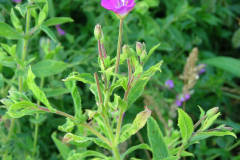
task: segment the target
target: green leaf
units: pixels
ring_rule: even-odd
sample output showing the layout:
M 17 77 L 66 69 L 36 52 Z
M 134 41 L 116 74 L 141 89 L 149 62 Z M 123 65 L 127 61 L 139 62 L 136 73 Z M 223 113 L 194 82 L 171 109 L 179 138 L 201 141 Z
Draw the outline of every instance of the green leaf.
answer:
M 104 159 L 105 160 L 106 160 L 109 158 L 104 155 L 100 153 L 95 151 L 89 151 L 91 150 L 80 153 L 75 153 L 75 151 L 72 151 L 71 156 L 70 154 L 67 160 L 79 160 L 85 157 L 93 156 L 96 157 L 100 157 Z
M 120 86 L 121 86 L 122 82 L 122 79 L 119 79 L 111 86 L 110 91 L 110 96 L 114 90 L 115 89 Z
M 56 138 L 56 132 L 53 132 L 51 136 L 51 138 L 52 138 L 60 153 L 63 158 L 66 159 L 68 158 L 68 154 L 70 153 L 71 149 L 60 141 L 60 140 Z
M 84 120 L 82 112 L 82 109 L 81 98 L 76 86 L 76 82 L 74 81 L 65 81 L 65 84 L 70 91 L 74 101 L 75 117 L 79 119 L 83 122 Z
M 233 35 L 232 40 L 232 44 L 234 48 L 238 48 L 240 45 L 240 28 L 236 30 Z
M 168 157 L 163 159 L 164 160 L 179 160 L 181 158 L 178 156 L 172 156 Z
M 240 77 L 240 60 L 233 58 L 229 57 L 225 57 L 221 56 L 220 57 L 216 57 L 208 59 L 203 60 L 202 62 L 224 70 L 233 74 L 239 77 Z
M 122 131 L 119 139 L 119 143 L 122 143 L 123 142 L 139 131 L 140 129 L 144 127 L 147 121 L 151 114 L 151 110 L 148 109 L 148 108 L 144 108 L 146 109 L 138 114 L 137 115 L 133 122 L 131 126 L 129 126 L 127 130 Z
M 197 133 L 193 136 L 188 144 L 185 148 L 186 148 L 191 145 L 201 140 L 214 136 L 218 136 L 220 137 L 228 135 L 232 136 L 236 138 L 237 138 L 235 134 L 232 132 L 228 131 L 224 132 L 213 131 L 211 132 L 201 132 Z
M 186 151 L 182 151 L 180 155 L 182 157 L 193 156 L 194 158 L 194 154 L 191 153 Z M 178 152 L 180 148 L 181 147 L 176 147 L 178 148 L 175 148 L 171 150 L 170 151 L 170 155 L 176 155 Z
M 21 33 L 22 31 L 23 33 L 22 26 L 19 19 L 18 18 L 15 14 L 13 8 L 11 10 L 11 20 L 12 24 L 17 31 Z
M 25 4 L 20 4 L 22 5 L 19 4 L 16 6 L 15 7 L 20 13 L 22 16 L 23 17 L 25 17 L 26 11 L 27 13 L 27 8 L 28 4 L 27 3 Z
M 211 117 L 206 119 L 202 125 L 201 130 L 204 131 L 208 129 L 214 122 L 218 117 L 220 114 L 221 116 L 220 112 L 215 115 Z
M 51 112 L 55 112 L 56 110 L 53 108 L 52 107 L 48 100 L 47 99 L 44 93 L 45 92 L 43 92 L 39 89 L 40 88 L 36 86 L 34 79 L 35 79 L 35 75 L 32 72 L 31 67 L 29 67 L 27 78 L 27 82 L 28 86 L 32 91 L 39 101 L 40 101 L 47 106 L 47 107 Z
M 158 71 L 161 72 L 161 69 L 160 68 L 163 62 L 164 61 L 161 61 L 155 65 L 151 67 L 146 71 L 145 71 L 141 77 L 144 78 L 148 78 L 152 77 L 155 73 L 156 72 Z
M 42 10 L 40 12 L 38 20 L 38 25 L 40 26 L 47 17 L 48 13 L 48 3 L 46 3 Z
M 28 101 L 21 101 L 23 102 L 18 102 L 12 105 L 9 109 L 7 113 L 10 116 L 14 118 L 19 118 L 26 115 L 31 115 L 37 113 L 44 113 L 44 111 L 42 111 L 38 110 L 38 107 L 34 104 Z
M 121 155 L 121 159 L 124 159 L 125 156 L 138 149 L 146 149 L 151 151 L 151 149 L 148 145 L 143 143 L 144 144 L 140 144 L 136 146 L 134 146 L 128 149 L 125 153 Z
M 143 71 L 143 66 L 138 63 L 136 63 L 135 66 L 135 70 L 133 74 L 134 77 L 135 75 L 135 77 L 142 73 Z
M 183 109 L 178 109 L 179 116 L 178 121 L 178 125 L 180 129 L 182 135 L 183 143 L 184 144 L 186 144 L 191 136 L 193 132 L 194 128 L 193 130 L 193 124 L 192 119 L 188 116 L 189 115 L 182 110 Z
M 45 93 L 47 98 L 60 96 L 65 94 L 69 93 L 69 90 L 66 88 L 50 88 L 46 90 Z
M 96 143 L 98 145 L 107 149 L 111 150 L 112 148 L 107 144 L 99 138 L 87 137 L 77 136 L 71 133 L 67 133 L 67 135 L 66 133 L 63 139 L 63 143 L 67 143 L 71 141 L 73 141 L 77 143 L 82 143 L 88 141 L 92 141 Z
M 74 123 L 68 118 L 66 118 L 66 123 L 64 125 L 60 126 L 58 126 L 58 129 L 64 132 L 71 132 L 72 131 L 74 127 Z
M 130 108 L 130 107 L 138 98 L 142 93 L 144 89 L 144 88 L 147 83 L 149 79 L 150 78 L 142 78 L 138 80 L 131 89 L 128 95 L 128 101 L 127 99 L 128 104 L 128 108 L 126 109 Z
M 113 107 L 116 111 L 118 107 L 122 112 L 125 112 L 127 108 L 128 105 L 127 102 L 122 100 L 121 97 L 115 94 L 114 95 L 114 100 Z
M 69 22 L 73 22 L 74 20 L 68 17 L 55 17 L 57 18 L 53 18 L 49 19 L 43 23 L 43 25 L 48 26 L 54 26 L 59 24 L 63 24 Z
M 14 91 L 9 91 L 10 96 L 9 94 L 8 98 L 12 99 L 15 103 L 22 101 L 29 101 L 29 102 L 31 101 L 27 98 L 28 97 L 20 92 Z
M 61 73 L 62 72 L 67 68 L 67 64 L 61 61 L 57 61 L 48 59 L 46 60 L 44 60 L 37 63 L 32 66 L 32 70 L 33 72 L 36 76 L 37 77 L 46 77 Z
M 95 80 L 93 76 L 89 73 L 84 73 L 80 74 L 76 72 L 74 72 L 70 74 L 67 78 L 68 79 L 63 79 L 63 81 L 80 81 L 84 83 L 93 84 L 95 83 Z
M 148 54 L 147 58 L 145 62 L 146 64 L 147 61 L 151 56 L 155 50 L 159 47 L 161 43 L 157 44 L 159 45 L 156 45 L 152 48 L 150 50 Z
M 41 24 L 41 29 L 52 39 L 56 44 L 57 41 L 56 36 L 54 34 L 51 30 L 51 29 L 46 26 L 42 25 Z
M 8 39 L 22 39 L 23 37 L 23 35 L 18 32 L 13 28 L 9 25 L 5 23 L 1 22 L 0 23 L 0 36 L 4 37 Z
M 153 154 L 153 157 L 156 159 L 163 159 L 169 157 L 170 155 L 168 148 L 164 140 L 164 138 L 160 129 L 157 123 L 154 119 L 155 118 L 150 117 L 148 120 L 147 125 L 147 129 L 149 141 L 150 142 Z

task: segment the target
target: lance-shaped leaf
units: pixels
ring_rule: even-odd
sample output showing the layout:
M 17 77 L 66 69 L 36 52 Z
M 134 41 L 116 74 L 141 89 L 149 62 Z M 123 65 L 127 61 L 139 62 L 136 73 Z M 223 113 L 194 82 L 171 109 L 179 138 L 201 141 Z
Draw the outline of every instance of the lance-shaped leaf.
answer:
M 121 159 L 124 159 L 125 156 L 138 149 L 146 149 L 151 151 L 152 150 L 148 145 L 143 143 L 144 144 L 140 144 L 136 146 L 134 146 L 128 149 L 125 153 L 121 155 Z
M 46 77 L 61 73 L 62 72 L 67 68 L 67 64 L 65 62 L 53 60 L 47 59 L 42 61 L 41 61 L 33 65 L 32 66 L 32 70 L 36 77 Z
M 30 103 L 30 101 L 27 97 L 27 96 L 19 92 L 15 91 L 9 91 L 10 96 L 9 94 L 8 98 L 12 99 L 15 103 L 22 101 L 29 101 Z
M 180 155 L 182 157 L 193 156 L 194 158 L 194 154 L 191 153 L 186 151 L 182 151 Z M 170 149 L 170 155 L 173 155 L 171 156 L 176 155 L 177 155 L 178 151 L 179 151 L 180 147 L 176 147 L 178 148 Z
M 139 131 L 142 127 L 143 128 L 151 114 L 151 110 L 146 107 L 144 111 L 143 111 L 138 114 L 137 115 L 133 122 L 127 129 L 123 130 L 122 131 L 119 139 L 119 143 L 122 143 L 123 142 Z
M 92 141 L 97 144 L 97 145 L 105 148 L 111 150 L 112 148 L 107 144 L 99 138 L 87 137 L 77 136 L 71 133 L 67 133 L 67 135 L 66 133 L 63 139 L 63 143 L 67 143 L 71 141 L 73 141 L 77 143 L 82 143 L 88 141 Z
M 160 130 L 158 125 L 156 121 L 151 117 L 148 119 L 147 126 L 148 134 L 149 142 L 150 142 L 153 154 L 153 156 L 156 160 L 159 159 L 163 159 L 169 157 L 170 155 L 168 148 L 164 140 L 161 130 Z
M 65 132 L 71 132 L 72 131 L 74 127 L 74 123 L 68 118 L 66 118 L 66 123 L 61 126 L 58 126 L 58 129 Z
M 204 131 L 210 127 L 218 117 L 220 114 L 221 116 L 220 112 L 215 115 L 211 117 L 208 117 L 204 122 L 202 125 L 201 130 Z
M 71 151 L 71 149 L 66 145 L 61 142 L 56 136 L 56 132 L 53 132 L 51 136 L 51 138 L 52 138 L 60 153 L 63 158 L 63 159 L 67 159 L 69 154 Z
M 185 148 L 199 141 L 200 140 L 206 139 L 206 138 L 214 136 L 224 136 L 229 135 L 234 137 L 237 138 L 235 134 L 234 133 L 229 131 L 223 132 L 215 131 L 211 131 L 213 132 L 201 132 L 197 133 L 193 136 L 188 144 Z
M 183 143 L 185 146 L 191 136 L 193 132 L 194 128 L 193 130 L 193 124 L 192 119 L 188 116 L 189 115 L 182 110 L 183 109 L 178 109 L 179 116 L 178 121 L 178 125 L 180 129 L 182 136 Z
M 21 101 L 23 102 L 18 102 L 12 105 L 9 109 L 7 113 L 10 116 L 14 118 L 19 118 L 26 115 L 31 115 L 37 113 L 44 113 L 44 111 L 38 110 L 39 108 L 34 104 L 28 101 Z
M 41 24 L 41 29 L 52 39 L 56 44 L 57 40 L 57 39 L 55 35 L 51 30 L 49 27 L 42 25 Z M 43 14 L 44 14 L 44 13 L 43 12 Z
M 52 18 L 47 20 L 43 23 L 43 25 L 48 26 L 53 26 L 65 23 L 69 22 L 73 22 L 74 20 L 68 17 L 54 17 L 56 18 Z
M 163 62 L 164 61 L 161 61 L 155 65 L 151 67 L 146 71 L 143 73 L 141 77 L 143 78 L 148 77 L 146 78 L 152 77 L 155 73 L 156 72 L 158 71 L 161 72 L 161 69 L 160 68 Z
M 128 101 L 127 99 L 128 104 L 128 108 L 130 108 L 130 107 L 138 98 L 142 93 L 144 89 L 144 88 L 147 83 L 149 79 L 150 78 L 145 77 L 147 78 L 142 78 L 137 81 L 131 89 L 128 95 Z
M 161 43 L 157 44 L 159 45 L 156 45 L 152 48 L 150 50 L 148 54 L 147 58 L 145 62 L 146 64 L 147 61 L 151 56 L 155 50 L 159 47 Z
M 125 112 L 127 108 L 128 105 L 127 102 L 122 100 L 121 97 L 115 94 L 114 95 L 114 102 L 111 104 L 113 105 L 109 105 L 112 106 L 114 110 L 117 110 L 118 107 L 121 111 L 122 109 L 122 112 Z
M 1 22 L 0 23 L 0 36 L 4 37 L 8 39 L 19 39 L 23 38 L 22 34 L 21 34 L 18 32 L 13 28 L 9 25 L 5 23 Z
M 109 158 L 104 155 L 98 152 L 94 151 L 87 151 L 80 153 L 75 153 L 75 150 L 73 150 L 69 155 L 68 159 L 66 160 L 76 160 L 83 159 L 83 158 L 91 156 L 96 157 L 100 157 L 105 160 L 109 160 L 107 159 Z
M 65 84 L 70 91 L 74 101 L 75 117 L 76 117 L 82 121 L 84 121 L 84 118 L 82 112 L 81 98 L 76 86 L 76 82 L 74 81 L 65 81 Z
M 63 79 L 63 81 L 72 81 L 72 80 L 76 81 L 80 81 L 84 83 L 93 84 L 95 83 L 95 79 L 94 78 L 90 73 L 86 73 L 80 74 L 76 72 L 71 73 L 66 79 Z
M 25 4 L 18 4 L 15 8 L 19 11 L 23 18 L 24 16 L 25 18 L 26 11 L 27 13 L 27 8 L 28 4 L 27 3 Z
M 42 102 L 51 112 L 55 112 L 56 111 L 51 105 L 47 99 L 43 91 L 41 91 L 37 85 L 35 83 L 34 78 L 35 80 L 35 76 L 32 72 L 31 67 L 29 67 L 27 78 L 28 87 L 30 88 L 38 100 Z

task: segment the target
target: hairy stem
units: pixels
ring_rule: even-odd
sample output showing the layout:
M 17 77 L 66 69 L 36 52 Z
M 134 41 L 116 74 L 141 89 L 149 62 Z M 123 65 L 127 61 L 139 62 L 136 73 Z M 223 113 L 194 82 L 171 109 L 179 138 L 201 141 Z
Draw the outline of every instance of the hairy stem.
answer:
M 180 155 L 184 148 L 184 142 L 179 150 L 179 151 L 177 155 L 177 156 L 181 156 Z
M 117 52 L 117 56 L 115 68 L 115 73 L 117 74 L 119 66 L 121 52 L 122 42 L 123 27 L 123 19 L 120 19 L 119 30 L 118 45 Z M 115 75 L 112 82 L 112 86 L 114 84 L 116 79 L 116 75 Z

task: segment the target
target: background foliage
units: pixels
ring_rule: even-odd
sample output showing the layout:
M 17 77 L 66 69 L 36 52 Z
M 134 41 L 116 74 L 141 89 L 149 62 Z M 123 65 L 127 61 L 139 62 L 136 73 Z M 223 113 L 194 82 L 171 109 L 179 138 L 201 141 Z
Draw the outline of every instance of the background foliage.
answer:
M 201 75 L 190 98 L 186 103 L 186 110 L 191 116 L 193 120 L 197 120 L 199 113 L 198 104 L 205 110 L 214 106 L 219 106 L 222 120 L 218 120 L 216 125 L 222 123 L 234 128 L 234 132 L 239 136 L 240 128 L 240 110 L 240 88 L 239 84 L 240 72 L 240 55 L 240 28 L 236 18 L 240 16 L 240 2 L 236 0 L 188 0 L 169 0 L 165 1 L 151 0 L 139 0 L 134 11 L 130 13 L 124 22 L 123 44 L 129 44 L 133 49 L 137 40 L 146 42 L 148 50 L 161 41 L 161 44 L 145 66 L 144 70 L 163 59 L 162 73 L 156 74 L 147 85 L 143 95 L 126 114 L 123 121 L 124 124 L 132 121 L 138 112 L 143 110 L 144 105 L 148 105 L 150 109 L 154 111 L 153 116 L 157 121 L 164 134 L 164 125 L 161 119 L 162 117 L 167 123 L 170 118 L 177 125 L 176 112 L 169 112 L 169 103 L 174 102 L 177 93 L 181 93 L 183 83 L 179 78 L 189 54 L 193 47 L 199 47 L 199 59 L 198 64 L 206 63 L 206 72 Z M 49 13 L 48 18 L 57 17 L 71 17 L 75 22 L 62 24 L 61 28 L 67 33 L 63 36 L 59 35 L 55 27 L 50 27 L 56 37 L 56 43 L 43 32 L 35 36 L 29 43 L 27 60 L 34 58 L 30 63 L 33 71 L 37 78 L 38 85 L 40 86 L 40 78 L 45 77 L 42 87 L 53 107 L 73 115 L 73 103 L 69 92 L 61 80 L 67 77 L 70 72 L 75 71 L 82 73 L 92 73 L 98 69 L 97 58 L 97 43 L 93 35 L 93 30 L 97 22 L 101 24 L 105 37 L 105 47 L 108 55 L 112 57 L 116 54 L 116 48 L 118 32 L 118 20 L 113 13 L 106 10 L 100 6 L 100 0 L 85 1 L 81 0 L 49 0 Z M 56 137 L 60 139 L 64 136 L 58 132 L 57 126 L 64 123 L 66 119 L 59 116 L 49 114 L 41 117 L 37 156 L 41 159 L 62 159 L 61 157 L 64 147 Z M 196 156 L 187 159 L 225 159 L 239 160 L 239 142 L 232 137 L 219 138 L 206 140 L 189 148 Z M 34 129 L 34 118 L 27 116 L 17 120 L 11 145 L 14 149 L 12 152 L 21 158 L 32 151 L 33 144 L 32 137 Z M 4 59 L 0 56 L 0 98 L 4 98 L 8 95 L 7 91 L 10 87 L 17 89 L 17 82 L 15 78 L 22 74 L 26 74 L 26 70 L 20 71 L 14 70 L 9 66 L 13 65 L 11 59 Z M 93 95 L 89 91 L 89 86 L 79 82 L 77 86 L 82 98 L 83 109 L 96 108 Z M 0 7 L 0 21 L 11 24 L 10 17 L 11 8 L 17 4 L 9 0 L 1 0 Z M 136 145 L 143 141 L 148 143 L 147 130 L 143 129 L 120 147 L 124 151 L 127 145 Z M 164 89 L 164 82 L 172 78 L 175 84 L 174 92 Z M 1 132 L 5 132 L 9 125 L 8 121 L 1 119 Z M 10 40 L 0 37 L 0 42 L 11 46 L 17 42 Z M 134 156 L 142 159 L 146 158 L 145 152 L 133 152 Z M 86 143 L 86 147 L 107 152 L 101 148 L 97 148 L 94 144 Z M 23 90 L 29 97 L 33 93 L 27 89 L 26 82 Z M 54 62 L 51 71 L 48 65 L 52 59 Z M 6 110 L 1 107 L 0 114 L 4 115 Z M 127 68 L 121 70 L 122 74 L 127 74 Z M 25 18 L 19 19 L 24 24 Z M 119 90 L 119 94 L 123 94 L 123 90 Z M 162 115 L 160 119 L 158 112 Z M 19 13 L 15 12 L 19 18 Z M 3 146 L 1 152 L 5 150 Z M 82 150 L 87 149 L 82 146 Z M 167 125 L 171 126 L 170 121 Z M 81 133 L 80 128 L 77 132 Z

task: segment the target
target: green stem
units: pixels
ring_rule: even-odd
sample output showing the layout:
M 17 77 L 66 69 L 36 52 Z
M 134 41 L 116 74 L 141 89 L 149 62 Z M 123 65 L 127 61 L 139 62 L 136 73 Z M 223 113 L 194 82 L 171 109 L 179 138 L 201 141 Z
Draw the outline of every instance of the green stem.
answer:
M 117 143 L 120 136 L 121 127 L 122 123 L 123 113 L 121 109 L 120 112 L 117 126 L 116 134 L 115 139 L 115 143 Z
M 104 122 L 105 124 L 110 137 L 110 139 L 113 145 L 112 147 L 114 154 L 114 155 L 116 159 L 117 160 L 121 160 L 120 155 L 118 148 L 118 146 L 114 144 L 118 144 L 114 142 L 115 138 L 114 140 L 114 136 L 110 126 L 109 123 L 108 119 L 103 115 L 102 116 L 104 120 Z
M 180 155 L 184 148 L 184 143 L 183 143 L 177 155 L 177 156 L 181 156 Z
M 92 128 L 92 127 L 85 123 L 81 123 L 80 125 L 84 126 L 86 128 L 96 135 L 98 137 L 108 144 L 110 147 L 113 147 L 112 143 L 106 138 L 103 136 L 98 132 Z
M 88 129 L 98 137 L 101 139 L 111 147 L 113 146 L 111 142 L 106 138 L 103 136 L 98 132 L 92 128 L 92 127 L 85 123 L 78 123 L 76 124 L 81 125 Z M 64 112 L 58 111 L 58 110 L 54 113 L 56 114 L 61 115 L 65 117 L 69 117 L 68 118 L 73 120 L 74 121 L 78 121 L 78 119 L 74 117 L 73 116 L 68 114 Z M 37 105 L 39 110 L 41 110 L 47 112 L 53 113 L 54 112 L 52 112 L 47 108 L 41 107 Z M 37 109 L 35 108 L 31 108 L 35 110 Z
M 196 129 L 196 128 L 207 116 L 206 115 L 204 116 L 194 125 L 194 129 Z
M 28 34 L 30 26 L 30 9 L 27 10 L 26 26 L 25 36 L 26 38 L 24 41 L 24 43 L 22 55 L 22 62 L 24 62 L 26 56 L 27 50 L 28 38 L 29 40 Z M 10 130 L 7 137 L 6 144 L 11 137 L 13 132 L 14 127 L 15 119 L 13 118 L 11 123 Z M 19 92 L 22 92 L 22 87 L 23 89 L 22 82 L 22 77 L 19 77 L 18 81 L 19 85 Z M 4 155 L 3 160 L 5 160 L 6 159 L 8 154 L 8 150 L 6 150 Z M 20 64 L 18 64 L 18 68 L 20 68 L 24 66 L 20 66 Z
M 119 66 L 121 51 L 122 41 L 123 27 L 123 19 L 120 19 L 119 30 L 118 45 L 117 52 L 117 56 L 115 68 L 115 73 L 117 74 Z M 112 82 L 112 86 L 114 84 L 116 79 L 116 75 L 115 75 Z
M 34 145 L 33 154 L 33 158 L 35 156 L 37 144 L 38 132 L 39 124 L 35 124 L 34 140 Z M 44 82 L 44 77 L 42 77 L 40 83 L 40 89 L 43 88 Z M 36 120 L 40 119 L 39 118 L 39 113 L 36 113 Z M 40 105 L 40 101 L 38 99 L 37 104 L 38 105 Z

